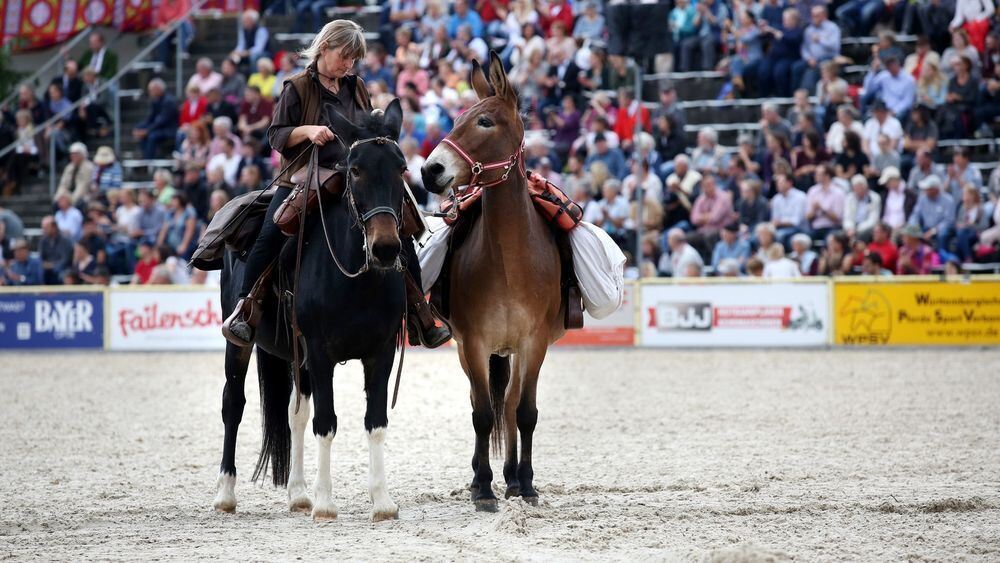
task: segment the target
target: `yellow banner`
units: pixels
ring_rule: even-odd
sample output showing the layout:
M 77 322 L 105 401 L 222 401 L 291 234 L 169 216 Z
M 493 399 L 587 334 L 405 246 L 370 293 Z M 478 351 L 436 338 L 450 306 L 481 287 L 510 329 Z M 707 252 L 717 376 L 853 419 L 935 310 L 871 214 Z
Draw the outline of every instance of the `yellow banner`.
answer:
M 834 284 L 834 310 L 835 344 L 848 345 L 1000 345 L 1000 281 L 968 282 L 900 282 L 865 283 L 838 282 Z

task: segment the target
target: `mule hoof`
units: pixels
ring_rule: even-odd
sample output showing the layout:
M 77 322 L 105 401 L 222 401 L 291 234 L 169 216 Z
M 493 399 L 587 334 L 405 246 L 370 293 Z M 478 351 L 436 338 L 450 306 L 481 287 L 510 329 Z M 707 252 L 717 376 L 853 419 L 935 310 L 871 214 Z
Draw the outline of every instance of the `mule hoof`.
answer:
M 522 500 L 533 507 L 537 507 L 539 502 L 539 497 L 536 495 L 532 496 L 522 496 Z
M 378 522 L 394 520 L 398 519 L 398 510 L 391 511 L 381 511 L 372 513 L 372 522 Z
M 493 499 L 479 499 L 474 501 L 476 512 L 489 512 L 494 513 L 498 511 L 498 502 L 495 498 Z
M 289 508 L 290 512 L 307 513 L 311 513 L 313 506 L 311 500 L 307 497 L 299 497 L 289 502 Z
M 506 489 L 505 495 L 505 499 L 509 499 L 515 497 L 521 496 L 521 491 L 519 486 L 511 486 Z

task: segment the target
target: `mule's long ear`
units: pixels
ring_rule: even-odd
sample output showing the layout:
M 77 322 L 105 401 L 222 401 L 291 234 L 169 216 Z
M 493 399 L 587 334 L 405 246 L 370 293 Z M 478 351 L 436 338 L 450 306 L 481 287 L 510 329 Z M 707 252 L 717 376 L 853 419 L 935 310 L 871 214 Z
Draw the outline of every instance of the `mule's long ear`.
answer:
M 509 81 L 501 60 L 495 51 L 491 50 L 490 55 L 489 73 L 490 81 L 495 91 L 497 96 L 503 98 L 517 106 L 517 97 Z
M 333 111 L 331 120 L 330 127 L 333 131 L 340 139 L 344 144 L 344 146 L 348 147 L 361 136 L 361 130 L 352 122 L 337 111 Z
M 480 99 L 481 100 L 494 94 L 480 64 L 477 59 L 474 59 L 470 73 L 470 83 Z
M 384 114 L 384 126 L 392 138 L 398 140 L 403 118 L 403 114 L 399 98 L 395 98 L 387 107 Z

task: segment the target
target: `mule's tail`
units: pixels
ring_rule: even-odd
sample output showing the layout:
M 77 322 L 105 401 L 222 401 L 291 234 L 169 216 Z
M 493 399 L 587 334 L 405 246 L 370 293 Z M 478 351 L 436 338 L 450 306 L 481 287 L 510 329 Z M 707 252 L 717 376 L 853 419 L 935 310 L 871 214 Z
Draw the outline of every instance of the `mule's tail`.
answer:
M 490 393 L 493 416 L 493 424 L 491 436 L 492 451 L 496 454 L 501 453 L 505 434 L 505 393 L 510 380 L 511 362 L 509 357 L 503 357 L 496 355 L 491 355 L 489 359 L 489 377 Z
M 261 449 L 252 480 L 256 482 L 259 478 L 265 477 L 270 464 L 274 486 L 286 486 L 289 477 L 291 438 L 288 421 L 288 408 L 290 395 L 292 391 L 292 383 L 289 373 L 289 363 L 263 351 L 257 347 L 257 358 L 262 418 L 262 440 Z

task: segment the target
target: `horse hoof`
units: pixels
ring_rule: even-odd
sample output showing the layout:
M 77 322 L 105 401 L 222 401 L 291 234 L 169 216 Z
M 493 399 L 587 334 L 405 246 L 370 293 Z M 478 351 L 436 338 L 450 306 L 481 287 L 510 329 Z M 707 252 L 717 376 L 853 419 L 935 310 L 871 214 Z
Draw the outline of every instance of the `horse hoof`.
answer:
M 511 486 L 506 489 L 505 495 L 505 499 L 509 499 L 515 497 L 521 496 L 520 486 Z
M 216 511 L 222 513 L 234 513 L 236 508 L 237 501 L 234 493 L 235 483 L 235 476 L 224 473 L 220 473 L 217 485 L 217 494 L 212 505 Z
M 314 522 L 328 522 L 337 520 L 338 513 L 335 507 L 332 506 L 326 507 L 313 506 L 312 515 Z
M 537 507 L 539 502 L 538 497 L 537 495 L 534 496 L 524 496 L 523 495 L 522 500 L 528 504 L 534 507 Z
M 290 512 L 307 513 L 311 513 L 313 506 L 311 500 L 307 497 L 299 497 L 289 502 L 289 508 Z
M 498 503 L 497 499 L 493 498 L 494 499 L 479 499 L 474 501 L 476 512 L 489 512 L 494 513 L 498 511 Z

